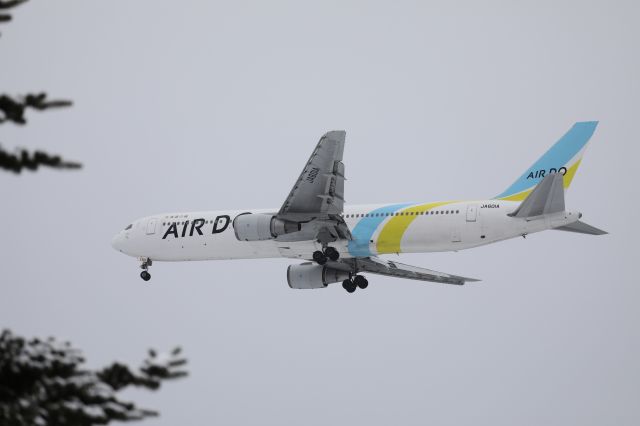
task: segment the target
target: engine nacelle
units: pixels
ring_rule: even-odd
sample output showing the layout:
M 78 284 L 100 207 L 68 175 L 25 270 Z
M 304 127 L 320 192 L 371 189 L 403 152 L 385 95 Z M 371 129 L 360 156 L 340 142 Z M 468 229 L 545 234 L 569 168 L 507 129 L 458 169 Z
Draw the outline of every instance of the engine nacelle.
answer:
M 300 223 L 294 222 L 284 221 L 276 218 L 274 215 L 245 213 L 237 216 L 233 221 L 233 225 L 236 238 L 241 241 L 260 241 L 273 239 L 281 235 L 290 233 L 300 231 L 301 227 Z
M 343 281 L 351 276 L 348 272 L 312 263 L 304 263 L 297 265 L 292 265 L 288 267 L 287 274 L 288 285 L 294 289 L 309 289 L 324 288 L 329 284 Z

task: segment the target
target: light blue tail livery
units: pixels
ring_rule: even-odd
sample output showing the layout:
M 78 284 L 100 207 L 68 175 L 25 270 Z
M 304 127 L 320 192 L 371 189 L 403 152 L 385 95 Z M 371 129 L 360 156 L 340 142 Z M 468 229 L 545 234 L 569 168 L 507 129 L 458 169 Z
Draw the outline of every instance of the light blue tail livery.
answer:
M 576 122 L 570 130 L 551 147 L 543 156 L 530 167 L 505 191 L 493 198 L 517 201 L 523 200 L 540 181 L 547 175 L 553 173 L 562 173 L 564 177 L 564 185 L 565 189 L 569 187 L 581 161 L 586 146 L 594 132 L 598 123 L 597 121 Z

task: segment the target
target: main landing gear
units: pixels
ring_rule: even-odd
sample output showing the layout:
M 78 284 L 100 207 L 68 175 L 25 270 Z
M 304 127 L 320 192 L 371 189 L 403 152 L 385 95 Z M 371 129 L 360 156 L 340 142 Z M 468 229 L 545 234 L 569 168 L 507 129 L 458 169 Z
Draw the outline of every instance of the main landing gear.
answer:
M 342 285 L 345 290 L 349 293 L 355 292 L 357 288 L 364 289 L 368 287 L 368 282 L 365 276 L 357 275 L 351 279 L 347 279 L 343 281 Z
M 145 281 L 149 281 L 151 278 L 150 272 L 149 274 L 148 269 L 152 264 L 152 260 L 148 258 L 140 258 L 141 262 L 142 262 L 140 267 L 144 270 L 140 273 L 140 277 Z
M 312 256 L 314 261 L 321 265 L 325 265 L 328 260 L 337 261 L 340 256 L 339 252 L 333 247 L 327 247 L 322 251 L 315 251 Z

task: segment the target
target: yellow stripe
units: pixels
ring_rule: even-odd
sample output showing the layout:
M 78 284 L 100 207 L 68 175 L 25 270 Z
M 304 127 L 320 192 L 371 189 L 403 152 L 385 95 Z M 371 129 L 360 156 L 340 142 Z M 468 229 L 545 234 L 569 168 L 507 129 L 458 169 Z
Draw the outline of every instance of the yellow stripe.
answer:
M 575 164 L 568 168 L 568 169 L 564 176 L 564 187 L 565 189 L 569 188 L 570 185 L 581 162 L 581 159 L 578 159 Z
M 581 162 L 581 159 L 578 159 L 572 166 L 568 168 L 564 175 L 563 185 L 566 190 L 570 185 L 574 177 Z M 501 200 L 510 201 L 522 201 L 530 194 L 534 187 L 533 187 L 516 194 L 509 196 L 500 198 Z
M 416 213 L 430 210 L 436 207 L 452 203 L 453 201 L 439 202 L 418 205 L 400 211 L 401 215 L 393 216 L 384 226 L 378 237 L 377 246 L 377 252 L 381 254 L 386 253 L 400 253 L 401 249 L 401 240 L 410 224 L 414 221 L 417 216 Z

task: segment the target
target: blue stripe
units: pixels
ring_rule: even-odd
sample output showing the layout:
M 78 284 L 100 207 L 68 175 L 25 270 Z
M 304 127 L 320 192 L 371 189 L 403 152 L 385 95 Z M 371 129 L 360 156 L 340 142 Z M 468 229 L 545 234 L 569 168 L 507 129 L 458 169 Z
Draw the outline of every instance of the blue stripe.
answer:
M 380 224 L 384 221 L 387 216 L 384 215 L 387 213 L 393 213 L 407 206 L 411 205 L 411 203 L 406 203 L 404 204 L 399 204 L 391 205 L 376 209 L 368 213 L 370 217 L 365 217 L 361 218 L 352 231 L 353 240 L 349 241 L 348 246 L 349 253 L 355 257 L 367 257 L 372 255 L 369 244 L 373 235 Z
M 554 168 L 566 167 L 568 162 L 585 146 L 593 134 L 598 123 L 596 120 L 589 122 L 581 122 L 575 123 L 571 129 L 561 138 L 535 163 L 528 169 L 506 190 L 494 198 L 501 198 L 513 195 L 528 189 L 540 182 L 543 177 L 526 179 L 532 173 L 535 175 L 538 170 L 545 170 L 548 174 L 548 170 Z

